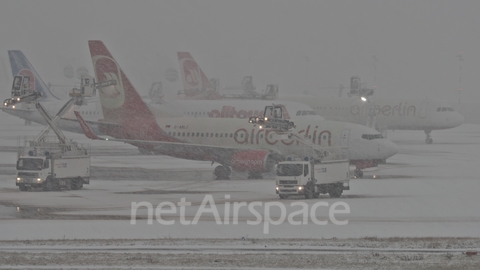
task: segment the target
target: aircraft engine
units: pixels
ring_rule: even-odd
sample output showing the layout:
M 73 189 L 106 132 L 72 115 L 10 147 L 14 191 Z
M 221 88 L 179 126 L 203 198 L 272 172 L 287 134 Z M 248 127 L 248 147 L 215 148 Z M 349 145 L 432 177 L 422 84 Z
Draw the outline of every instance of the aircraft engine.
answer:
M 264 150 L 246 150 L 233 154 L 230 161 L 230 165 L 233 170 L 238 171 L 246 171 L 258 173 L 267 172 L 272 170 L 275 164 L 275 160 L 268 151 Z

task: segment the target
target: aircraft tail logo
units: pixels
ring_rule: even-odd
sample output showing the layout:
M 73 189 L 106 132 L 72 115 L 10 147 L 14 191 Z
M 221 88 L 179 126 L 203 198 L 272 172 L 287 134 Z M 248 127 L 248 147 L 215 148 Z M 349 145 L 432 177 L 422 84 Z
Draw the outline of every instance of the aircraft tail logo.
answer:
M 152 140 L 163 141 L 175 141 L 175 138 L 169 136 L 159 127 L 154 115 L 145 103 L 110 53 L 102 41 L 96 40 L 88 42 L 96 79 L 97 83 L 106 85 L 99 89 L 99 94 L 104 116 L 106 121 L 120 124 L 121 128 L 116 128 L 106 132 L 105 134 L 118 138 L 127 139 Z
M 201 69 L 197 63 L 193 58 L 190 53 L 186 52 L 177 52 L 180 67 L 182 75 L 182 79 L 185 90 L 200 89 L 205 89 L 211 87 L 208 79 Z
M 18 50 L 9 50 L 8 53 L 11 66 L 13 76 L 19 75 L 26 76 L 30 76 L 30 90 L 38 92 L 42 94 L 43 100 L 59 100 L 60 98 L 53 94 L 37 73 L 22 51 Z

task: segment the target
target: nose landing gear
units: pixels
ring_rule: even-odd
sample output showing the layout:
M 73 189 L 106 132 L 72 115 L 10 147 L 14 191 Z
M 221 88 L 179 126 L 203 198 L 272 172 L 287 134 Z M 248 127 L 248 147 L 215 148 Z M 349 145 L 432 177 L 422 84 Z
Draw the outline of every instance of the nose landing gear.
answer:
M 425 130 L 426 137 L 425 142 L 427 144 L 431 144 L 433 143 L 433 139 L 432 139 L 430 134 L 431 132 L 431 130 Z

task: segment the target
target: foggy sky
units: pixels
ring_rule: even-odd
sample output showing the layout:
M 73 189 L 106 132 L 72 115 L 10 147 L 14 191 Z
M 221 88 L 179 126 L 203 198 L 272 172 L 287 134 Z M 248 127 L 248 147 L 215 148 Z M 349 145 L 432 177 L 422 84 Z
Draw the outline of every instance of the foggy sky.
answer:
M 102 39 L 132 82 L 142 94 L 146 94 L 152 81 L 163 80 L 169 97 L 174 97 L 181 86 L 180 82 L 167 84 L 163 74 L 168 67 L 178 68 L 176 51 L 190 51 L 209 78 L 220 78 L 221 85 L 238 85 L 244 75 L 253 75 L 257 89 L 264 89 L 267 83 L 278 83 L 281 93 L 302 93 L 308 85 L 310 93 L 321 93 L 333 96 L 338 93 L 329 87 L 348 86 L 350 77 L 356 74 L 371 87 L 376 84 L 378 97 L 395 96 L 433 97 L 458 102 L 458 88 L 462 87 L 462 100 L 480 102 L 480 15 L 480 1 L 286 1 L 272 0 L 250 1 L 81 1 L 0 1 L 0 55 L 5 61 L 10 75 L 7 50 L 18 49 L 23 51 L 46 82 L 73 84 L 74 80 L 68 80 L 63 75 L 63 67 L 71 64 L 75 69 L 84 65 L 92 74 L 92 69 L 87 40 Z M 0 61 L 1 97 L 7 98 L 11 82 L 5 80 L 4 70 Z M 463 63 L 455 56 L 462 53 Z M 375 73 L 373 55 L 377 58 Z M 460 63 L 462 67 L 460 84 Z

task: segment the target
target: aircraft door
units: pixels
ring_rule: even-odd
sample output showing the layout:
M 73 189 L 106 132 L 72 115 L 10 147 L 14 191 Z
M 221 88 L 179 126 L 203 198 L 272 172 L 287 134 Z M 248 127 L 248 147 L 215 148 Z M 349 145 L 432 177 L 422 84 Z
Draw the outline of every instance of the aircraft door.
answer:
M 423 101 L 420 103 L 419 118 L 426 118 L 427 114 L 427 102 L 425 101 Z
M 341 147 L 348 147 L 349 145 L 349 141 L 350 129 L 344 129 L 343 131 L 342 129 L 341 142 Z

